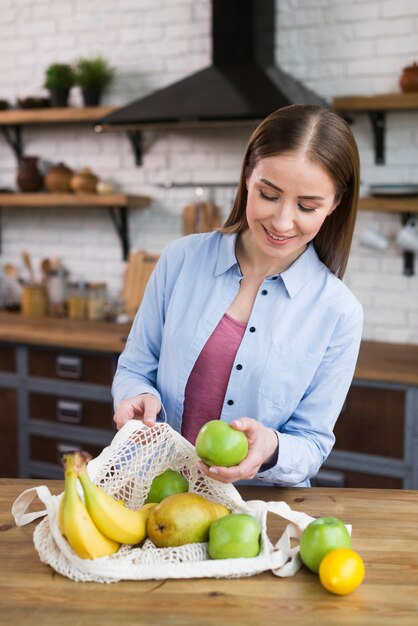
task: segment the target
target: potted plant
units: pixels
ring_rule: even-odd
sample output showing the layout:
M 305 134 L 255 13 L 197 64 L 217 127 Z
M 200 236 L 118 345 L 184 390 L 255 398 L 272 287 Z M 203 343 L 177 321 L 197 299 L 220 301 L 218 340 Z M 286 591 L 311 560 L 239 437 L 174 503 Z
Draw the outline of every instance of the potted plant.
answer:
M 103 93 L 108 88 L 114 77 L 114 69 L 110 67 L 106 60 L 99 56 L 94 58 L 80 58 L 76 65 L 76 79 L 81 88 L 85 106 L 95 106 L 99 105 Z
M 46 71 L 46 76 L 44 86 L 50 91 L 51 97 L 51 105 L 54 107 L 62 107 L 67 106 L 69 93 L 72 86 L 75 85 L 76 79 L 75 73 L 73 68 L 71 65 L 63 63 L 54 63 L 49 66 Z

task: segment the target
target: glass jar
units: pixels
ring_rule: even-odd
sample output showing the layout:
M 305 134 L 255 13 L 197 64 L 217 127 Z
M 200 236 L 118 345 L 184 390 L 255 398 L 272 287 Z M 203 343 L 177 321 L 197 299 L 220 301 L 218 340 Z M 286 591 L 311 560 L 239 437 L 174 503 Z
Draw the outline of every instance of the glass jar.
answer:
M 52 316 L 61 317 L 65 315 L 66 289 L 66 272 L 62 267 L 48 271 L 46 279 L 46 286 L 48 302 L 48 314 Z
M 107 287 L 106 283 L 96 282 L 98 283 L 89 283 L 88 287 L 87 316 L 89 320 L 104 320 L 106 316 L 106 311 Z
M 87 284 L 83 281 L 69 283 L 67 287 L 67 305 L 68 315 L 70 319 L 85 319 L 87 316 Z

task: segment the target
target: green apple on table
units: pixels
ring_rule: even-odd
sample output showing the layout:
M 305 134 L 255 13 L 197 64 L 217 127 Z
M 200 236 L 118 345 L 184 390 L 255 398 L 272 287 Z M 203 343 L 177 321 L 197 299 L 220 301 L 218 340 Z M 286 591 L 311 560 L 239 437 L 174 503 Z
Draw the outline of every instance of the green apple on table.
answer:
M 196 452 L 200 459 L 209 466 L 216 466 L 229 467 L 237 465 L 247 457 L 249 445 L 247 438 L 243 432 L 235 429 L 226 422 L 221 420 L 211 420 L 204 425 L 200 430 L 197 437 L 195 445 Z
M 259 554 L 260 548 L 261 524 L 255 517 L 247 514 L 234 513 L 226 517 L 222 517 L 211 525 L 209 532 L 209 541 L 208 548 L 210 558 L 215 559 L 240 558 L 248 558 L 255 557 Z
M 351 549 L 352 545 L 351 538 L 345 525 L 340 519 L 333 517 L 321 517 L 311 522 L 304 530 L 300 542 L 300 555 L 303 562 L 313 572 L 318 573 L 320 563 L 325 556 L 332 550 L 344 548 Z

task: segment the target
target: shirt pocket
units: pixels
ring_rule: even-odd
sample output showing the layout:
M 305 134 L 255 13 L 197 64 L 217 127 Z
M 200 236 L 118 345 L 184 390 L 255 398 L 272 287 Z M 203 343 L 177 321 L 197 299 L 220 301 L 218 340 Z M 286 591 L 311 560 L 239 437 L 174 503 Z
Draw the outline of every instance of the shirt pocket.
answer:
M 284 411 L 293 411 L 299 403 L 309 386 L 321 360 L 320 354 L 307 351 L 293 345 L 276 342 L 272 344 L 261 379 L 258 393 Z

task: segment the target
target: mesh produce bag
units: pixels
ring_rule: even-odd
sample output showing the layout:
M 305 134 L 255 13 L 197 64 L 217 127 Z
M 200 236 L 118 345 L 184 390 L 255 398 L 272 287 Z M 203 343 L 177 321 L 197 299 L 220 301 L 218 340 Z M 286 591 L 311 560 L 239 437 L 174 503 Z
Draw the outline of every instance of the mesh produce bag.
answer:
M 300 537 L 302 530 L 315 518 L 292 510 L 285 502 L 244 501 L 234 486 L 206 477 L 197 466 L 197 457 L 194 446 L 164 422 L 150 428 L 135 420 L 130 420 L 115 436 L 110 445 L 88 464 L 88 471 L 92 480 L 117 499 L 124 501 L 129 508 L 135 509 L 142 506 L 150 488 L 153 478 L 169 468 L 179 471 L 189 480 L 189 490 L 228 507 L 233 513 L 248 513 L 260 521 L 262 528 L 260 553 L 257 557 L 210 560 L 206 543 L 198 543 L 170 548 L 158 548 L 148 539 L 140 546 L 123 545 L 115 555 L 90 560 L 82 559 L 75 554 L 59 530 L 57 518 L 59 504 L 62 494 L 54 497 L 46 486 L 40 486 L 24 491 L 13 504 L 12 511 L 17 525 L 23 525 L 46 515 L 34 530 L 34 543 L 41 560 L 63 575 L 76 581 L 112 582 L 127 580 L 208 577 L 239 577 L 250 576 L 268 570 L 279 576 L 291 576 L 300 568 L 299 545 L 292 546 L 291 539 Z M 267 535 L 267 512 L 274 513 L 291 522 L 286 528 L 276 545 L 272 544 Z M 25 513 L 36 494 L 45 505 L 45 510 L 32 513 Z

